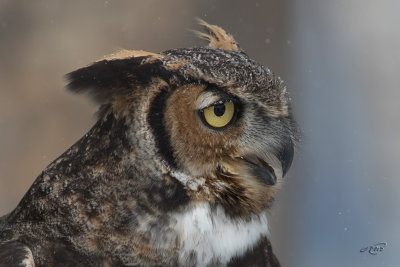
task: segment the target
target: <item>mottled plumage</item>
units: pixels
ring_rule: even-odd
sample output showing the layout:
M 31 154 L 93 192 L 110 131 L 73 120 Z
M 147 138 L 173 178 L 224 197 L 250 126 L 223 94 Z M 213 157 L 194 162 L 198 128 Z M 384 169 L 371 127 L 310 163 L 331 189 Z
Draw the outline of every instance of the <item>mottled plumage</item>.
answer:
M 209 46 L 170 50 L 158 54 L 141 51 L 121 51 L 69 74 L 69 90 L 79 93 L 88 93 L 100 106 L 98 121 L 88 133 L 46 168 L 38 177 L 15 210 L 0 219 L 0 265 L 31 266 L 32 258 L 37 266 L 279 266 L 268 239 L 267 213 L 276 190 L 292 162 L 296 131 L 290 110 L 288 97 L 281 80 L 269 70 L 249 58 L 230 35 L 220 28 L 200 21 L 211 32 L 199 35 L 209 40 Z M 228 116 L 227 123 L 222 126 L 220 120 Z

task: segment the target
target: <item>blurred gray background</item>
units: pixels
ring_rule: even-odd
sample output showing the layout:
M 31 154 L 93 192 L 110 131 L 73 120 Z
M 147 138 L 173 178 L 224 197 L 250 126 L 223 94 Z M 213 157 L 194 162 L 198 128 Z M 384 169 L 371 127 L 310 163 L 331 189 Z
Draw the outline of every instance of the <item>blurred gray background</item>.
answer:
M 65 92 L 64 74 L 83 66 L 121 48 L 144 50 L 156 52 L 173 48 L 204 45 L 186 29 L 198 29 L 194 17 L 200 17 L 212 24 L 220 25 L 234 35 L 250 56 L 270 68 L 284 79 L 291 94 L 295 114 L 303 133 L 302 142 L 293 166 L 277 199 L 270 217 L 273 246 L 283 266 L 400 266 L 400 170 L 400 86 L 400 1 L 393 0 L 373 1 L 352 0 L 326 1 L 319 0 L 217 1 L 154 1 L 68 1 L 40 0 L 36 1 L 0 0 L 0 216 L 12 210 L 44 167 L 80 138 L 93 125 L 96 108 L 87 98 Z M 360 248 L 387 241 L 384 251 L 376 255 L 361 253 Z

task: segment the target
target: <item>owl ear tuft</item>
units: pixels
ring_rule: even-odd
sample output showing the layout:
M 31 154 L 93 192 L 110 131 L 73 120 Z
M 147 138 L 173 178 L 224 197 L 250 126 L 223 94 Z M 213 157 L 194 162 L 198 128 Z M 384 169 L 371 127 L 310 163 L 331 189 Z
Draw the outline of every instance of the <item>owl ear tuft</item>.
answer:
M 238 44 L 234 38 L 223 29 L 221 27 L 214 25 L 209 24 L 205 21 L 199 18 L 197 18 L 198 23 L 206 28 L 209 32 L 208 34 L 203 32 L 197 31 L 192 31 L 194 32 L 201 38 L 206 40 L 209 41 L 209 46 L 213 48 L 225 50 L 236 51 L 240 51 Z
M 88 93 L 98 104 L 105 104 L 111 102 L 117 96 L 129 95 L 134 89 L 148 85 L 154 79 L 152 78 L 169 75 L 164 67 L 161 59 L 166 56 L 143 51 L 132 51 L 125 50 L 106 56 L 102 59 L 86 67 L 74 71 L 66 75 L 68 82 L 67 89 L 76 93 Z
M 160 54 L 149 52 L 141 50 L 127 50 L 123 49 L 119 51 L 111 54 L 109 55 L 104 56 L 104 58 L 98 61 L 105 60 L 125 59 L 136 57 L 148 57 L 149 60 L 154 60 L 164 58 L 165 56 Z

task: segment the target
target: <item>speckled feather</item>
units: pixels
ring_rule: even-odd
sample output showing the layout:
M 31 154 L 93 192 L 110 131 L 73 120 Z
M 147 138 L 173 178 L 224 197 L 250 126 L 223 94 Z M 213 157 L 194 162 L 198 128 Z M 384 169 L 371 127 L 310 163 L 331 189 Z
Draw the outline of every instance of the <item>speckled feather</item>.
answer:
M 211 31 L 208 37 L 211 47 L 176 49 L 157 54 L 141 51 L 122 51 L 69 74 L 69 89 L 75 92 L 88 94 L 101 105 L 98 121 L 86 135 L 46 168 L 39 176 L 14 211 L 0 219 L 0 266 L 19 266 L 28 256 L 39 266 L 279 266 L 268 239 L 268 227 L 266 214 L 273 200 L 273 196 L 292 161 L 296 136 L 295 124 L 291 115 L 288 96 L 281 80 L 268 69 L 250 59 L 238 46 L 235 40 L 219 27 L 202 22 Z M 198 99 L 207 98 L 210 94 L 214 97 L 228 97 L 238 102 L 237 121 L 222 131 L 217 131 L 205 126 L 198 117 Z M 263 161 L 279 182 L 274 185 L 267 184 L 260 177 L 255 165 L 243 160 L 246 155 L 255 155 Z M 10 252 L 13 246 L 19 247 L 14 252 Z

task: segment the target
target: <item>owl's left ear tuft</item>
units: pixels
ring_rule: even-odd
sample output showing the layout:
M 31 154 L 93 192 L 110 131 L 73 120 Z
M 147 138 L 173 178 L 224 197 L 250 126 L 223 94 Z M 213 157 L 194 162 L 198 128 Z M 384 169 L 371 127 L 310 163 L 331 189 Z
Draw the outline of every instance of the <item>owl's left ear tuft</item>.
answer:
M 88 93 L 98 104 L 105 104 L 111 102 L 119 96 L 128 96 L 133 90 L 147 85 L 155 78 L 159 77 L 165 79 L 170 74 L 163 65 L 161 59 L 166 56 L 158 54 L 142 51 L 132 51 L 124 50 L 110 55 L 86 67 L 81 68 L 66 75 L 68 82 L 67 89 L 76 93 Z
M 232 51 L 239 51 L 241 50 L 238 45 L 238 44 L 232 35 L 228 34 L 225 30 L 218 26 L 209 24 L 205 21 L 199 18 L 197 18 L 199 24 L 205 27 L 209 32 L 208 34 L 203 32 L 195 31 L 194 31 L 199 37 L 209 41 L 209 46 L 213 48 Z
M 119 51 L 111 54 L 109 55 L 104 56 L 104 58 L 98 61 L 105 60 L 125 59 L 136 57 L 148 57 L 149 61 L 163 58 L 166 56 L 159 54 L 155 53 L 141 50 L 127 50 L 123 49 Z

